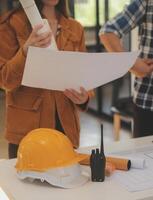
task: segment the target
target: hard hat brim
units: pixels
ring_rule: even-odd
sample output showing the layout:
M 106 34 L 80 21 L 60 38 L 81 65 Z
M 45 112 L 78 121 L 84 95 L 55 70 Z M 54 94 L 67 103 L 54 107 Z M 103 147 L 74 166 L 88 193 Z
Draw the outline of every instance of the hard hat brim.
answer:
M 78 163 L 82 161 L 83 160 L 87 159 L 88 157 L 88 155 L 84 154 L 80 154 L 76 152 L 75 151 L 75 155 L 74 158 L 69 161 L 68 161 L 64 163 L 63 162 L 61 167 L 65 167 L 73 165 Z M 25 166 L 21 168 L 23 169 L 20 169 L 20 167 L 18 163 L 16 163 L 15 167 L 19 173 L 19 171 L 41 171 L 43 171 L 41 172 L 46 171 L 50 169 L 53 169 L 58 167 L 60 166 L 53 166 L 55 167 L 50 166 L 43 168 L 39 169 L 41 168 L 37 169 L 39 168 L 35 168 L 32 166 Z
M 75 188 L 85 184 L 89 180 L 89 176 L 87 174 L 83 174 L 81 171 L 81 168 L 79 164 L 76 164 L 71 166 L 63 168 L 52 169 L 45 172 L 28 171 L 18 172 L 18 177 L 21 179 L 31 178 L 32 180 L 35 179 L 40 179 L 42 182 L 45 181 L 52 185 L 53 186 L 68 189 Z
M 66 166 L 71 165 L 72 165 L 80 162 L 88 158 L 88 155 L 86 154 L 81 154 L 76 152 L 76 157 L 70 161 L 70 162 L 65 165 L 65 166 L 68 165 Z

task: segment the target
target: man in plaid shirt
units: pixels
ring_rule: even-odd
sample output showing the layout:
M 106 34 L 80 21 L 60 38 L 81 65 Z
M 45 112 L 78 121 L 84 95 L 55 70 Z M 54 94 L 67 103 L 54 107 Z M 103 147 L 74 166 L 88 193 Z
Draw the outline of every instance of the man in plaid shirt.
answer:
M 134 137 L 138 137 L 150 135 L 153 135 L 153 0 L 133 0 L 123 11 L 123 12 L 118 14 L 115 18 L 105 24 L 101 29 L 99 34 L 102 42 L 106 48 L 110 52 L 118 52 L 125 51 L 121 43 L 120 39 L 123 35 L 128 33 L 138 25 L 140 29 L 139 34 L 139 42 L 140 55 L 136 62 L 132 67 L 130 71 L 134 73 L 136 76 L 134 87 Z

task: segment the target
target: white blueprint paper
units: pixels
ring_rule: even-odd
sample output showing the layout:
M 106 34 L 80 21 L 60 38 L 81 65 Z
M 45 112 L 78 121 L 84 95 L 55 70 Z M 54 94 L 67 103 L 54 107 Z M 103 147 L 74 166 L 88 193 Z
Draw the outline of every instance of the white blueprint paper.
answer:
M 134 160 L 134 158 L 136 162 L 138 159 L 147 161 L 144 167 L 139 169 L 132 168 L 128 171 L 124 171 L 116 170 L 112 176 L 110 177 L 112 180 L 116 180 L 118 182 L 128 190 L 128 191 L 133 192 L 148 190 L 153 188 L 153 159 L 150 155 L 153 151 L 153 147 L 146 147 L 142 148 L 141 150 L 141 148 L 134 151 L 125 152 L 117 153 L 117 154 L 116 158 L 119 154 L 122 158 L 124 156 L 125 158 L 130 157 Z M 114 154 L 113 154 L 114 156 L 116 155 Z
M 112 81 L 125 75 L 135 62 L 139 52 L 133 52 L 111 53 L 90 53 L 72 52 L 60 51 L 56 52 L 41 48 L 30 47 L 28 53 L 26 64 L 23 77 L 22 84 L 23 85 L 31 87 L 40 88 L 63 91 L 63 90 L 71 88 L 78 90 L 82 86 L 87 90 L 95 88 L 105 84 Z

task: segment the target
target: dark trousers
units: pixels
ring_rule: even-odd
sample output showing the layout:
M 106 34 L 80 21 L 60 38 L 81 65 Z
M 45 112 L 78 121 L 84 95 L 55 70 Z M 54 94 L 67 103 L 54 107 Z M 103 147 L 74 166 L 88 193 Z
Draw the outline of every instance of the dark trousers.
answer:
M 8 152 L 9 156 L 8 154 L 10 160 L 11 159 L 12 159 L 17 157 L 18 145 L 9 143 L 8 146 Z
M 153 111 L 146 110 L 136 106 L 135 104 L 134 106 L 134 137 L 140 137 L 153 135 Z

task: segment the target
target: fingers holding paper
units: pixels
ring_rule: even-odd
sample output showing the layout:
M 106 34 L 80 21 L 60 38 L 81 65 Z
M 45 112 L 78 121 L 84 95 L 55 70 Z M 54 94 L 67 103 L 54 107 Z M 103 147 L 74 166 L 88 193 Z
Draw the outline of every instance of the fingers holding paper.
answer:
M 33 46 L 37 47 L 44 48 L 48 47 L 51 43 L 51 41 L 52 33 L 50 31 L 40 34 L 39 33 L 40 30 L 42 29 L 43 25 L 38 25 L 36 26 L 35 26 L 32 32 L 29 37 L 25 43 L 23 47 L 24 54 L 26 55 L 28 50 L 29 46 Z
M 80 87 L 80 91 L 79 92 L 73 89 L 66 89 L 64 92 L 65 96 L 67 96 L 73 103 L 78 104 L 83 104 L 87 102 L 89 97 L 88 92 L 82 87 Z
M 138 58 L 135 63 L 133 67 L 132 67 L 130 71 L 136 75 L 138 77 L 144 77 L 152 73 L 153 71 L 153 59 L 144 59 Z

